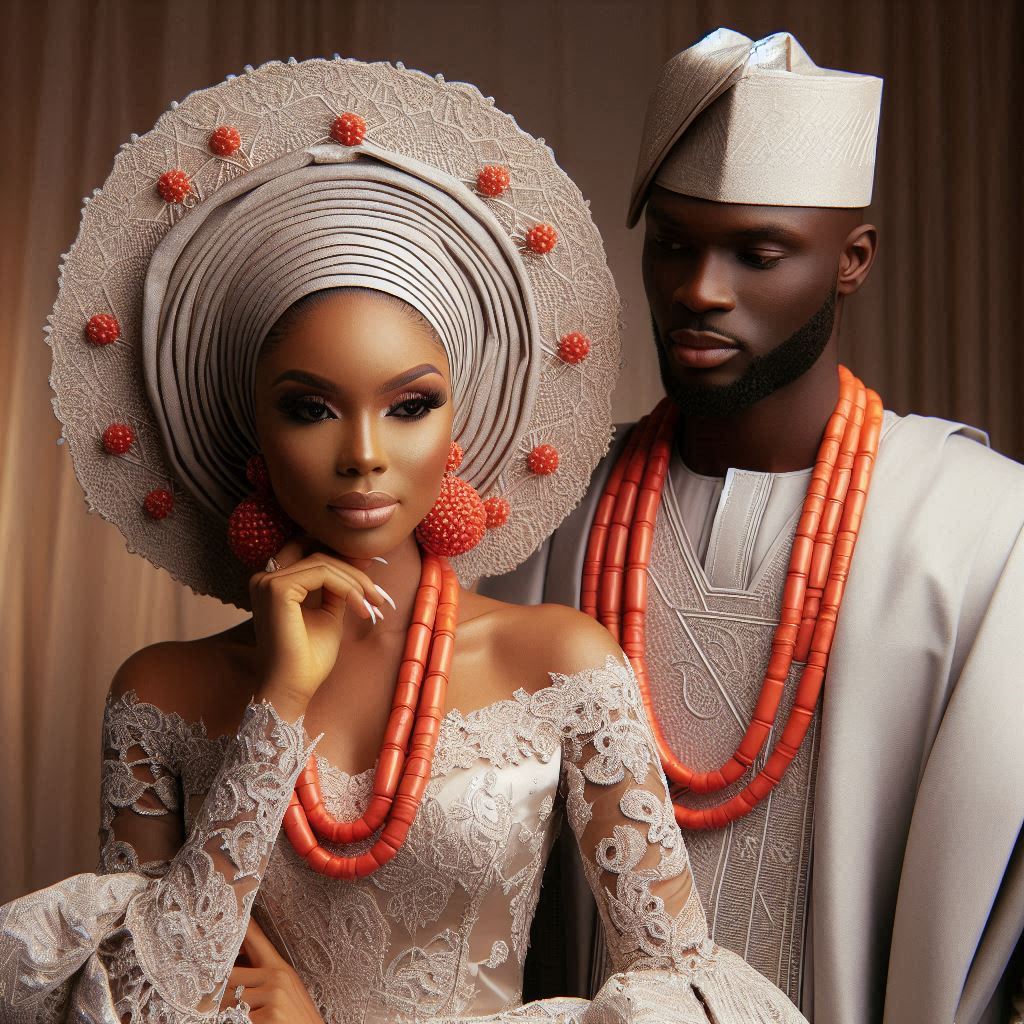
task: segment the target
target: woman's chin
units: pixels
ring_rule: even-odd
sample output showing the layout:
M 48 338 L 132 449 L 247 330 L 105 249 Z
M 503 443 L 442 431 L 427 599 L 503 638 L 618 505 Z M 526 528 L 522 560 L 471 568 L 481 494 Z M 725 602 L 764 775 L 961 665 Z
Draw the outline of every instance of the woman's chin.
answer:
M 340 529 L 336 526 L 331 530 L 317 536 L 317 540 L 337 556 L 345 561 L 358 560 L 368 560 L 382 557 L 387 558 L 389 554 L 410 541 L 414 531 L 395 528 L 395 524 L 389 522 L 388 527 L 347 529 Z

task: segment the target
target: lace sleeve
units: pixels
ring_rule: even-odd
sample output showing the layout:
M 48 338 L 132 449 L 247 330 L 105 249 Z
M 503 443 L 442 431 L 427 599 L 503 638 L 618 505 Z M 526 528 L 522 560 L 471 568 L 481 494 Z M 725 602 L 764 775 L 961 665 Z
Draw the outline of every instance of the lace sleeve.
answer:
M 710 941 L 704 913 L 692 879 L 686 847 L 674 816 L 670 796 L 635 678 L 627 662 L 609 657 L 604 667 L 557 678 L 547 698 L 560 703 L 563 716 L 563 771 L 568 819 L 579 844 L 583 865 L 600 913 L 609 960 L 615 972 L 582 1016 L 580 1021 L 714 1022 L 718 1024 L 804 1021 L 785 995 L 738 957 Z
M 79 1020 L 173 1024 L 180 1021 L 217 1020 L 220 998 L 245 932 L 252 903 L 276 839 L 296 779 L 312 748 L 301 723 L 286 724 L 267 702 L 249 705 L 189 835 L 184 842 L 179 789 L 174 765 L 154 746 L 143 716 L 157 709 L 136 704 L 140 716 L 105 720 L 101 870 L 116 874 L 80 875 L 0 908 L 0 1019 L 13 1022 Z

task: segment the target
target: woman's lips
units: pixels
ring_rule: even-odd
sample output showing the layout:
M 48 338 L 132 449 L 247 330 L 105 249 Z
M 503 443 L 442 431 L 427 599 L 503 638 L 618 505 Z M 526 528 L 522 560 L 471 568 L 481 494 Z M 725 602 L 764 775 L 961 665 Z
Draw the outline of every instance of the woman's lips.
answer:
M 397 508 L 398 504 L 394 497 L 384 492 L 352 492 L 334 499 L 328 506 L 347 527 L 358 529 L 369 529 L 381 526 L 389 520 Z
M 739 353 L 740 349 L 735 343 L 724 337 L 710 332 L 698 332 L 687 329 L 672 331 L 669 335 L 671 352 L 678 361 L 689 367 L 699 369 L 711 369 L 722 365 Z

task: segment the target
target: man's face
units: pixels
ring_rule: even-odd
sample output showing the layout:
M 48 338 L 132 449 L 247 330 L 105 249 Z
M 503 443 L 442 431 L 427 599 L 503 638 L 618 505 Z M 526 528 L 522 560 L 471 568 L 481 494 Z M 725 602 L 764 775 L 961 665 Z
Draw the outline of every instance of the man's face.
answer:
M 654 326 L 665 391 L 689 414 L 701 416 L 732 416 L 803 375 L 817 360 L 828 343 L 834 327 L 840 257 L 849 232 L 860 221 L 857 211 L 726 204 L 686 197 L 655 186 L 647 205 L 643 274 Z

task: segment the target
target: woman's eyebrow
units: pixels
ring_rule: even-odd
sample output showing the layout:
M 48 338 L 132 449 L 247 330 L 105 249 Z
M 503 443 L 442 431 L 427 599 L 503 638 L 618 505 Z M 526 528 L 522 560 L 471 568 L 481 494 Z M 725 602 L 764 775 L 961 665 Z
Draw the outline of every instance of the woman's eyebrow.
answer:
M 438 368 L 432 364 L 425 363 L 408 370 L 385 382 L 378 390 L 379 395 L 401 387 L 429 373 L 434 373 L 443 376 Z
M 279 375 L 273 382 L 272 387 L 284 381 L 293 381 L 326 391 L 337 392 L 337 386 L 329 379 L 301 370 L 288 370 Z

